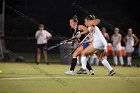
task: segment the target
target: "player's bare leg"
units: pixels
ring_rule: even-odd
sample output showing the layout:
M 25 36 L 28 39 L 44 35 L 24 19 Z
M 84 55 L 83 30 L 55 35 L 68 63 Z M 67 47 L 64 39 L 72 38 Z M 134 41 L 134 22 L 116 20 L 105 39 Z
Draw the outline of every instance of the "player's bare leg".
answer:
M 47 51 L 45 50 L 43 50 L 44 59 L 46 64 L 48 64 L 48 58 Z
M 113 69 L 105 57 L 105 51 L 103 50 L 98 50 L 97 53 L 99 59 L 103 65 L 105 67 L 106 67 L 109 72 L 108 76 L 113 76 L 115 73 Z
M 95 51 L 95 49 L 94 49 L 92 44 L 90 45 L 82 51 L 81 55 L 81 59 L 82 67 L 77 73 L 78 74 L 87 74 L 86 71 L 86 67 L 91 64 L 87 63 L 87 57 L 86 56 L 91 53 Z M 91 68 L 92 74 L 90 75 L 94 75 L 94 73 Z M 90 73 L 91 73 L 91 72 L 90 71 Z
M 40 62 L 40 50 L 41 49 L 37 48 L 37 66 Z
M 72 60 L 70 70 L 64 73 L 67 74 L 73 75 L 74 74 L 74 70 L 77 63 L 77 56 L 79 56 L 83 50 L 83 47 L 81 45 L 80 47 L 76 49 L 72 56 Z

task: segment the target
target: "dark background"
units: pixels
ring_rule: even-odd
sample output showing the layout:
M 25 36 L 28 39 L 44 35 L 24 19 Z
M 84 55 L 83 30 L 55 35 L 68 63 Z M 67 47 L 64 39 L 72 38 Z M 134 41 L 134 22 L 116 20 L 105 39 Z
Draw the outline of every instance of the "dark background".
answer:
M 72 16 L 76 14 L 78 16 L 79 24 L 84 24 L 84 19 L 86 15 L 93 14 L 98 18 L 101 19 L 101 23 L 99 27 L 105 26 L 108 30 L 109 34 L 112 35 L 113 33 L 113 28 L 116 26 L 120 27 L 121 32 L 120 33 L 124 36 L 126 33 L 128 27 L 131 27 L 134 31 L 135 34 L 139 37 L 140 37 L 140 25 L 139 27 L 140 21 L 139 22 L 140 17 L 140 13 L 139 9 L 140 9 L 139 5 L 138 0 L 86 0 L 6 0 L 5 17 L 5 32 L 6 43 L 9 49 L 10 48 L 18 45 L 13 43 L 18 40 L 22 42 L 27 43 L 28 39 L 34 41 L 33 46 L 35 44 L 34 37 L 35 33 L 38 29 L 38 25 L 39 23 L 43 23 L 48 31 L 52 33 L 54 37 L 70 37 L 72 33 L 72 31 L 69 26 L 69 20 Z M 2 0 L 0 2 L 2 6 Z
M 79 20 L 79 24 L 83 24 L 84 17 L 89 14 L 93 14 L 98 18 L 100 18 L 102 22 L 100 26 L 106 26 L 109 30 L 112 28 L 112 24 L 114 26 L 119 26 L 125 33 L 126 28 L 131 27 L 134 29 L 135 33 L 139 33 L 139 26 L 140 22 L 139 21 L 140 17 L 138 1 L 136 0 L 86 0 L 6 0 L 6 5 L 11 7 L 20 12 L 24 14 L 24 16 L 20 15 L 19 13 L 14 11 L 13 9 L 8 9 L 10 8 L 6 7 L 5 12 L 5 35 L 10 36 L 16 35 L 21 36 L 34 36 L 35 31 L 38 29 L 38 24 L 33 22 L 32 21 L 27 19 L 31 18 L 35 20 L 39 23 L 43 23 L 53 34 L 57 34 L 65 36 L 65 35 L 69 35 L 70 30 L 69 25 L 69 18 L 73 16 L 75 14 L 77 15 Z

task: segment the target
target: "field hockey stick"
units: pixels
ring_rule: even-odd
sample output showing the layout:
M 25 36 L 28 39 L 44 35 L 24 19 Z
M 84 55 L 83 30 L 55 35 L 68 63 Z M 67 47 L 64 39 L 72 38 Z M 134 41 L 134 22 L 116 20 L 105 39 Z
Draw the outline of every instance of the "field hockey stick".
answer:
M 85 38 L 81 41 L 75 49 L 67 55 L 63 57 L 65 58 L 69 57 L 72 53 L 74 53 L 77 48 L 82 45 L 84 41 L 88 38 L 91 33 L 88 33 Z
M 66 40 L 59 43 L 55 45 L 51 46 L 48 48 L 46 49 L 49 50 L 53 49 L 57 47 L 58 47 L 66 42 L 68 42 L 77 38 L 72 38 L 67 40 Z
M 80 40 L 76 37 L 79 33 L 79 30 L 74 37 L 74 38 L 69 39 L 61 42 L 48 48 L 46 49 L 49 50 L 50 50 L 60 46 L 61 45 L 65 43 L 73 40 L 76 39 L 79 41 Z

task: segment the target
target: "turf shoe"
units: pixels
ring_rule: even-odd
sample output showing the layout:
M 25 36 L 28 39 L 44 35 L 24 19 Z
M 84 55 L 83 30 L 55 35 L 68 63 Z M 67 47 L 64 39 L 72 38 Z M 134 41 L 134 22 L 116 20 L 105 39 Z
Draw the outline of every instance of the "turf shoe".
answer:
M 74 71 L 70 70 L 66 72 L 63 74 L 72 75 L 74 74 Z
M 80 70 L 76 73 L 79 74 L 87 74 L 86 70 L 82 68 L 80 68 Z
M 90 75 L 94 75 L 94 71 L 92 70 L 88 71 L 90 72 Z
M 37 62 L 36 61 L 36 65 L 39 65 L 41 63 Z
M 115 74 L 114 70 L 111 70 L 108 75 L 109 76 L 113 76 Z

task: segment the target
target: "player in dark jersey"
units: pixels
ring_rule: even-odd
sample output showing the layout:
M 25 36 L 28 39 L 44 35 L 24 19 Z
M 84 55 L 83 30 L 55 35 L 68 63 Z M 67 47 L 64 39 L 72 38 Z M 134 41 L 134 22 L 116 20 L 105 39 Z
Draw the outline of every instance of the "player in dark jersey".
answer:
M 74 16 L 74 17 L 70 19 L 70 24 L 71 28 L 75 29 L 74 30 L 74 33 L 78 33 L 78 35 L 76 35 L 77 38 L 81 40 L 79 41 L 83 40 L 83 39 L 88 32 L 88 30 L 85 26 L 81 25 L 78 25 L 78 23 L 77 16 Z M 69 71 L 65 72 L 65 74 L 72 74 L 70 75 L 74 74 L 74 70 L 77 62 L 77 56 L 81 55 L 81 53 L 85 48 L 89 46 L 89 45 L 87 42 L 86 44 L 82 44 L 82 45 L 78 47 L 72 55 L 72 59 L 71 66 Z M 90 72 L 91 75 L 94 75 L 94 73 L 89 63 L 87 61 L 87 68 Z M 84 74 L 88 74 L 86 72 L 86 70 Z
M 77 39 L 81 40 L 80 41 L 86 36 L 84 35 L 88 33 L 88 29 L 84 26 L 82 25 L 78 25 L 78 20 L 76 15 L 74 16 L 70 19 L 70 26 L 73 30 L 74 28 L 73 37 L 71 38 L 76 38 L 74 37 L 78 38 L 72 42 L 76 42 Z M 77 63 L 77 56 L 80 55 L 81 51 L 89 45 L 87 44 L 83 44 L 82 46 L 78 47 L 74 53 L 73 52 L 72 59 L 71 66 L 69 71 L 65 72 L 65 74 L 74 74 L 74 70 Z M 89 71 L 92 71 L 92 69 L 90 65 L 91 64 L 87 64 L 87 69 L 88 67 Z M 76 46 L 77 48 L 77 45 Z

